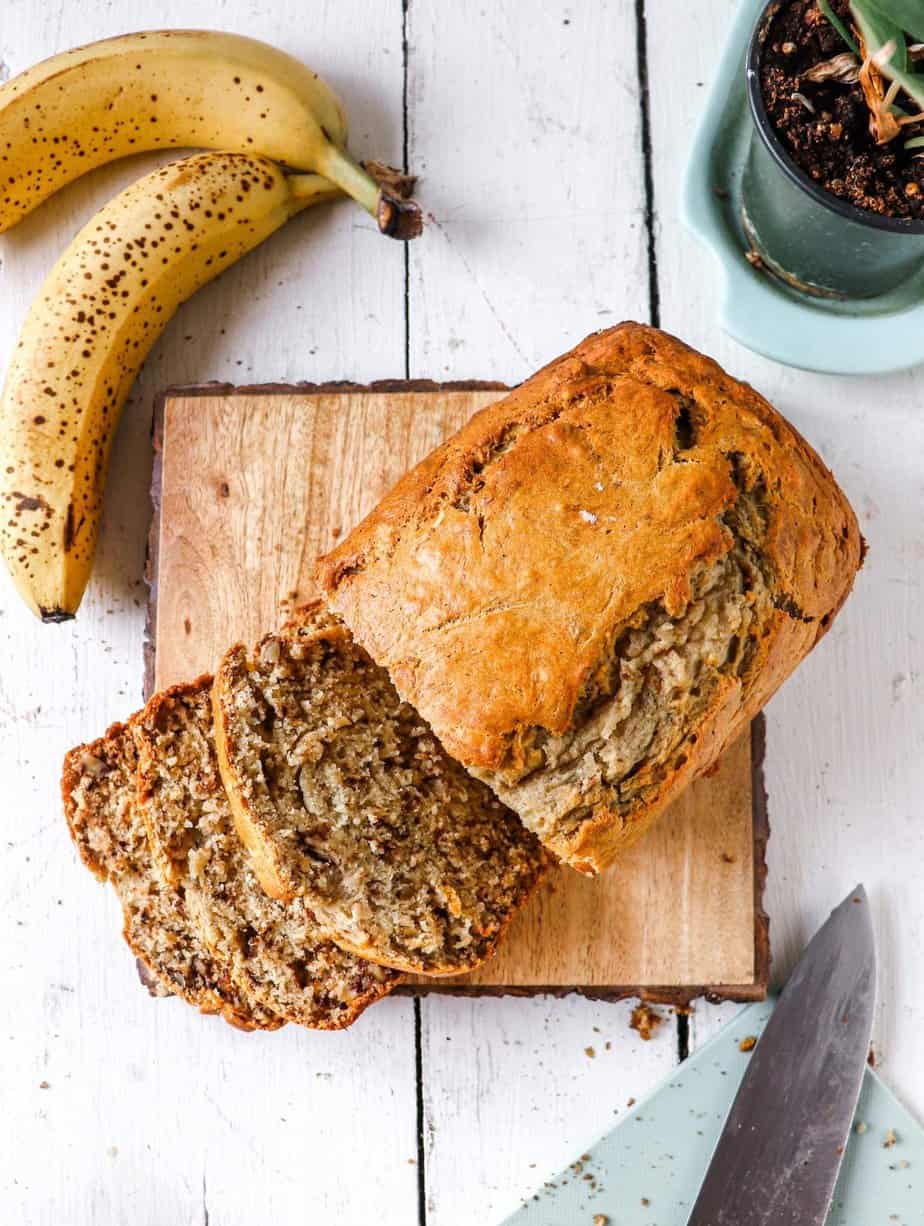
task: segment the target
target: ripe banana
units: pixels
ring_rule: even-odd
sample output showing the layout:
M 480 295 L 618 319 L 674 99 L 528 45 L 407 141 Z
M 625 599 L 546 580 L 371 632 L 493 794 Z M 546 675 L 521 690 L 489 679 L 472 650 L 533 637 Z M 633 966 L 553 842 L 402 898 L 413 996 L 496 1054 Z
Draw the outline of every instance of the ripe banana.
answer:
M 111 444 L 120 413 L 141 364 L 169 318 L 184 300 L 311 203 L 338 194 L 337 188 L 318 175 L 287 175 L 266 159 L 246 154 L 209 152 L 166 165 L 127 188 L 89 221 L 54 266 L 25 320 L 0 399 L 0 550 L 25 601 L 45 621 L 68 620 L 76 611 L 88 579 L 94 555 Z
M 314 171 L 333 181 L 375 216 L 382 232 L 411 239 L 420 229 L 419 210 L 385 185 L 380 185 L 345 152 L 346 120 L 338 98 L 319 77 L 293 58 L 260 41 L 221 32 L 176 30 L 136 33 L 100 41 L 50 58 L 0 85 L 0 231 L 9 228 L 59 188 L 101 164 L 144 150 L 179 147 L 224 150 L 262 155 L 300 171 Z

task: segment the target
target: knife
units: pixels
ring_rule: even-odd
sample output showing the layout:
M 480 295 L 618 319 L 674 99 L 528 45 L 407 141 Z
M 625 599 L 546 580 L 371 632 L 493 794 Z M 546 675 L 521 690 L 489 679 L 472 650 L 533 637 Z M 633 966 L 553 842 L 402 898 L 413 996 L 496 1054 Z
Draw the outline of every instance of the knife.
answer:
M 869 903 L 863 886 L 856 887 L 839 906 L 805 949 L 756 1047 L 720 1138 L 687 1226 L 824 1226 L 855 1111 L 869 1047 L 875 1001 L 876 957 Z

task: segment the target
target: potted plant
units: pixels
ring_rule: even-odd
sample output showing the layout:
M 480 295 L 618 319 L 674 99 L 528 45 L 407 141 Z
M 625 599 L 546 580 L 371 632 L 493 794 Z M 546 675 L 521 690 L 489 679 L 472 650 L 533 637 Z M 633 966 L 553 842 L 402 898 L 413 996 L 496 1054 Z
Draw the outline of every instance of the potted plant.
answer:
M 742 182 L 744 227 L 752 249 L 752 258 L 802 292 L 829 297 L 874 297 L 893 288 L 919 269 L 924 259 L 924 0 L 771 0 L 763 9 L 752 36 L 747 57 L 747 91 L 755 128 Z

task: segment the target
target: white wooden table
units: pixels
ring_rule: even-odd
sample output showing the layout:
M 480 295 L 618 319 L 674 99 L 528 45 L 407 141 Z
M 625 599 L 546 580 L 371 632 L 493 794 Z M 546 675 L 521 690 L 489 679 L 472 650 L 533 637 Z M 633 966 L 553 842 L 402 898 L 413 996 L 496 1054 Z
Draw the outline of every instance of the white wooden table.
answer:
M 299 219 L 184 308 L 150 358 L 118 435 L 97 573 L 77 621 L 57 628 L 37 625 L 0 580 L 0 753 L 4 794 L 0 900 L 0 1221 L 16 1223 L 250 1226 L 324 1222 L 490 1226 L 608 1125 L 733 1011 L 698 1004 L 686 1032 L 672 1018 L 645 1044 L 628 1027 L 630 1005 L 567 999 L 393 999 L 370 1011 L 352 1031 L 331 1037 L 289 1028 L 267 1037 L 244 1036 L 177 1003 L 147 1000 L 120 939 L 116 901 L 78 867 L 60 816 L 57 773 L 64 750 L 139 706 L 152 397 L 160 386 L 185 382 L 401 377 L 520 379 L 592 330 L 624 318 L 654 318 L 762 389 L 802 429 L 836 471 L 859 513 L 872 551 L 836 629 L 769 707 L 770 907 L 777 978 L 829 909 L 860 878 L 870 890 L 878 926 L 882 981 L 875 1050 L 889 1083 L 924 1116 L 922 941 L 924 937 L 924 649 L 924 371 L 877 380 L 821 378 L 789 370 L 744 352 L 715 328 L 716 269 L 678 225 L 681 168 L 733 0 L 682 5 L 656 0 L 646 0 L 301 0 L 7 0 L 0 13 L 0 71 L 14 73 L 54 51 L 129 28 L 194 25 L 230 28 L 275 42 L 321 70 L 348 102 L 354 151 L 417 170 L 430 225 L 409 249 L 379 238 L 367 216 L 346 204 Z M 143 158 L 98 172 L 58 197 L 0 241 L 0 363 L 5 363 L 28 302 L 68 237 L 108 197 L 154 162 Z

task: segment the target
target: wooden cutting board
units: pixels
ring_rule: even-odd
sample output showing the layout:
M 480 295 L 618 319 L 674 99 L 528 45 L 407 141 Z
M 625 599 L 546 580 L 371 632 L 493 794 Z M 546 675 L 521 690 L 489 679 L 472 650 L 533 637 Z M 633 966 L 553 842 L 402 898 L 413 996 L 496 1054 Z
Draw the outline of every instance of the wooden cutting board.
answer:
M 148 691 L 211 671 L 224 649 L 239 638 L 250 642 L 280 623 L 295 604 L 312 595 L 310 576 L 314 560 L 360 520 L 401 474 L 502 391 L 497 385 L 378 384 L 366 389 L 354 386 L 177 389 L 161 398 L 155 420 L 154 514 L 148 555 L 151 599 L 147 654 Z M 413 989 L 525 992 L 581 990 L 599 996 L 641 995 L 653 1000 L 681 1003 L 703 993 L 726 999 L 756 999 L 765 994 L 769 957 L 767 922 L 761 908 L 767 828 L 760 771 L 761 727 L 757 725 L 727 752 L 716 773 L 694 785 L 639 845 L 596 881 L 562 868 L 517 919 L 503 948 L 487 966 L 466 978 L 420 982 Z

